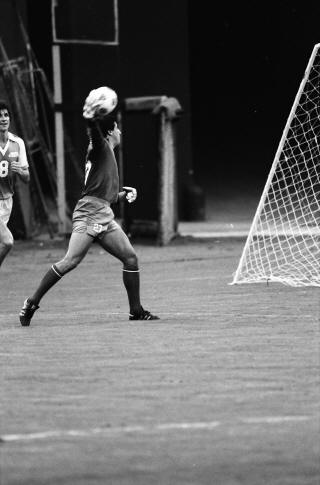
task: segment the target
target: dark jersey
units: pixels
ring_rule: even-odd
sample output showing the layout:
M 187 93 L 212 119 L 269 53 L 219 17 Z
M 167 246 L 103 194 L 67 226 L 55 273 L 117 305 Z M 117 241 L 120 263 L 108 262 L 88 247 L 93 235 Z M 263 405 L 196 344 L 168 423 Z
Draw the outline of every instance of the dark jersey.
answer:
M 119 177 L 117 164 L 113 150 L 104 137 L 96 121 L 88 121 L 89 136 L 90 140 L 86 160 L 85 183 L 81 196 L 91 196 L 106 200 L 111 204 L 117 201 L 119 190 Z

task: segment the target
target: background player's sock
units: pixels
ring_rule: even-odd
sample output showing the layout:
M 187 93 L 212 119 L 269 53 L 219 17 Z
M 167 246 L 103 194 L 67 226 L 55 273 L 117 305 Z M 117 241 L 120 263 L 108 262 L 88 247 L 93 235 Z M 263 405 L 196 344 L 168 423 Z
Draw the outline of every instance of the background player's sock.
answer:
M 46 292 L 56 283 L 60 280 L 62 276 L 58 270 L 55 265 L 53 265 L 44 276 L 35 292 L 28 300 L 33 303 L 37 305 L 38 305 L 41 299 Z
M 128 296 L 130 311 L 130 313 L 136 313 L 141 310 L 140 293 L 140 279 L 139 270 L 131 270 L 123 269 L 123 280 Z

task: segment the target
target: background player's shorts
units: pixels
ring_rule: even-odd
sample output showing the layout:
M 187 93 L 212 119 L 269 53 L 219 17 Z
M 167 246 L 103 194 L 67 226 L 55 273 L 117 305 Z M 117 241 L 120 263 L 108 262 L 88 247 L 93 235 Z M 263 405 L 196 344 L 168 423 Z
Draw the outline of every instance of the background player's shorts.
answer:
M 118 223 L 114 219 L 114 214 L 108 202 L 102 199 L 90 196 L 85 196 L 79 200 L 73 212 L 72 225 L 72 232 L 86 233 L 93 237 L 101 237 L 106 233 L 116 230 L 121 229 Z
M 10 197 L 6 199 L 0 199 L 0 220 L 6 224 L 8 223 L 11 213 L 12 209 L 13 201 L 12 197 Z

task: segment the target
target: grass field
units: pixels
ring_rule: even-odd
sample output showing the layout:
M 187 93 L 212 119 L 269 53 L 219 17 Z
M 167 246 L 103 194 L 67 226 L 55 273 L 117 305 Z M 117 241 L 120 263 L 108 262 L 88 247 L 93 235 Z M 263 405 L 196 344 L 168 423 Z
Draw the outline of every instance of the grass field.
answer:
M 320 476 L 319 293 L 317 288 L 291 288 L 280 284 L 229 286 L 245 241 L 228 239 L 198 241 L 180 239 L 163 248 L 139 242 L 135 245 L 140 260 L 142 303 L 162 318 L 158 322 L 128 322 L 126 293 L 122 285 L 121 264 L 94 245 L 81 265 L 68 275 L 45 296 L 29 328 L 20 327 L 18 314 L 24 299 L 31 293 L 46 270 L 64 254 L 68 241 L 34 242 L 18 242 L 0 270 L 1 305 L 0 316 L 1 348 L 1 402 L 0 485 L 132 485 L 320 485 Z

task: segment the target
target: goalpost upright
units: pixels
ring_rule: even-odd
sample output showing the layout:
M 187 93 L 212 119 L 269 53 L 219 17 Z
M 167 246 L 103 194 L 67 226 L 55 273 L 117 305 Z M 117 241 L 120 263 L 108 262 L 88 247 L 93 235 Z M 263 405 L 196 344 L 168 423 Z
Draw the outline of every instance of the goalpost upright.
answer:
M 109 0 L 110 15 L 113 32 L 109 33 L 107 26 L 103 32 L 95 32 L 98 38 L 92 38 L 92 32 L 90 32 L 90 21 L 83 25 L 80 23 L 75 22 L 73 27 L 76 31 L 74 39 L 72 29 L 69 30 L 69 23 L 65 24 L 65 19 L 68 9 L 79 12 L 82 8 L 82 15 L 90 12 L 90 3 L 85 0 L 72 0 L 61 2 L 60 3 L 56 0 L 51 0 L 52 45 L 53 72 L 54 74 L 54 93 L 55 111 L 54 115 L 55 127 L 56 169 L 57 175 L 57 202 L 59 222 L 59 233 L 63 235 L 67 232 L 66 190 L 65 175 L 65 148 L 64 131 L 63 100 L 61 54 L 61 45 L 80 45 L 107 46 L 118 47 L 119 43 L 119 27 L 118 0 Z M 97 15 L 101 14 L 96 7 Z M 85 30 L 89 27 L 89 33 Z
M 288 134 L 294 119 L 307 83 L 317 55 L 320 48 L 320 43 L 315 44 L 302 80 L 297 93 L 289 115 L 279 143 L 274 159 L 257 208 L 253 219 L 239 263 L 234 275 L 233 280 L 230 284 L 246 283 L 254 281 L 241 276 L 242 270 L 244 268 L 246 259 L 248 255 L 250 245 L 251 245 L 257 229 L 258 223 L 269 193 L 270 188 L 278 166 L 280 162 L 280 157 L 283 152 L 285 144 L 288 138 Z M 259 281 L 263 281 L 263 278 L 258 278 L 255 282 Z M 279 278 L 278 281 L 286 283 Z M 275 282 L 278 278 L 274 278 Z M 319 79 L 319 86 L 320 84 L 320 77 Z M 319 100 L 320 98 L 320 91 L 319 93 Z M 266 277 L 264 281 L 268 280 Z

